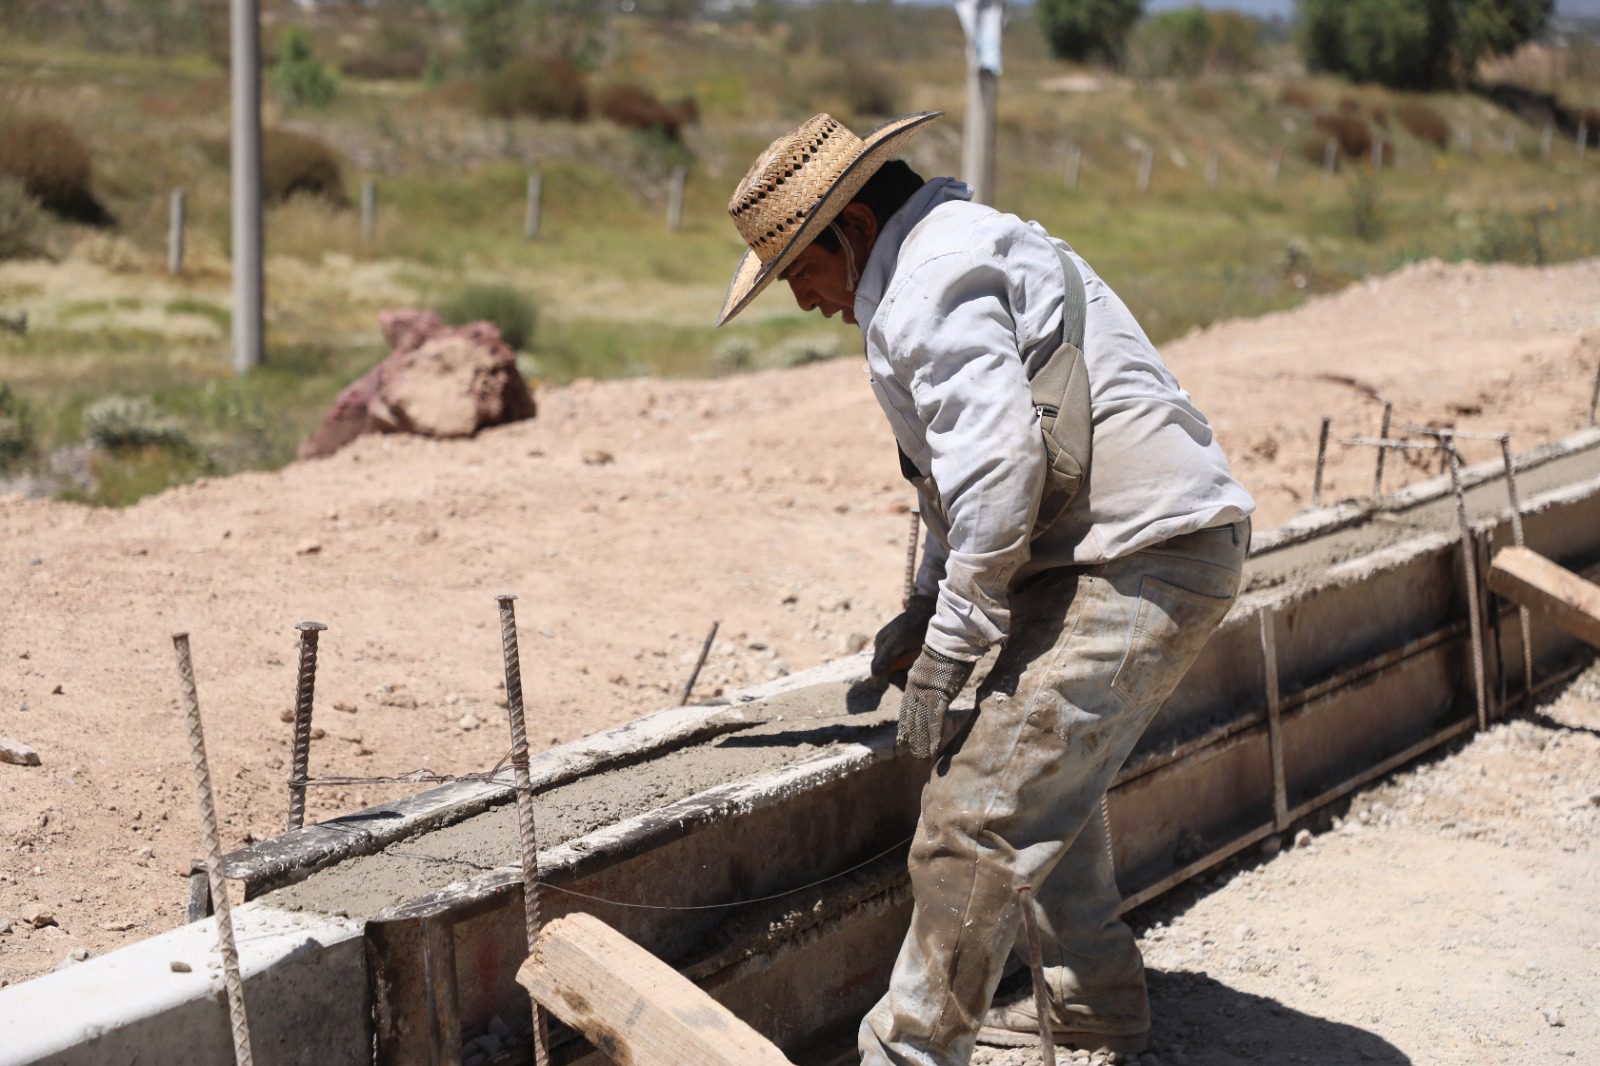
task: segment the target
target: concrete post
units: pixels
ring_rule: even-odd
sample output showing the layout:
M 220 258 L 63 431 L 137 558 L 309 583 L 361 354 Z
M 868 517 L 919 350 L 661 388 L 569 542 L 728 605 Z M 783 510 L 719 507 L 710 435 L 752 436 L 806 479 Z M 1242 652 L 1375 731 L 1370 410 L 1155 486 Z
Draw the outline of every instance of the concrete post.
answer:
M 968 110 L 963 143 L 963 177 L 974 190 L 974 202 L 992 204 L 995 190 L 995 130 L 998 95 L 998 78 L 993 72 L 982 69 L 969 59 L 967 87 Z
M 176 276 L 181 275 L 183 267 L 186 213 L 185 191 L 179 188 L 173 190 L 170 197 L 168 247 L 168 267 L 169 275 Z
M 236 374 L 243 374 L 263 363 L 263 276 L 262 243 L 259 16 L 258 0 L 230 0 L 231 35 L 230 61 L 232 97 L 231 161 L 233 305 L 233 363 Z
M 527 178 L 524 232 L 526 240 L 534 240 L 539 237 L 542 206 L 542 174 L 538 171 L 533 171 Z

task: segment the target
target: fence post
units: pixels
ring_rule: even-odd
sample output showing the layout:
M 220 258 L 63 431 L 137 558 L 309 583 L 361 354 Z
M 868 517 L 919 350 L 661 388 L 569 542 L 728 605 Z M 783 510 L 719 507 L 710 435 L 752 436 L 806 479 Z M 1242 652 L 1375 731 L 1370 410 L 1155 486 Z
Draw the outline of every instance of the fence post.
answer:
M 1137 183 L 1138 189 L 1141 193 L 1149 191 L 1153 177 L 1154 155 L 1153 149 L 1147 146 L 1142 149 L 1139 165 Z
M 683 165 L 674 166 L 670 179 L 667 216 L 668 230 L 675 233 L 681 230 L 682 222 L 683 202 L 687 172 Z
M 185 190 L 178 188 L 172 191 L 170 201 L 168 247 L 168 271 L 171 276 L 181 275 L 183 267 L 186 214 Z
M 1283 146 L 1279 145 L 1274 147 L 1270 153 L 1268 171 L 1269 182 L 1276 184 L 1280 179 L 1284 150 Z
M 1324 159 L 1324 173 L 1331 176 L 1335 172 L 1338 159 L 1339 145 L 1337 140 L 1330 136 L 1325 140 Z
M 1503 145 L 1504 149 L 1507 154 L 1515 154 L 1517 147 L 1517 137 L 1515 128 L 1508 126 L 1505 132 L 1503 140 Z
M 369 178 L 363 181 L 361 197 L 361 236 L 363 241 L 369 243 L 375 238 L 376 218 L 376 192 L 375 181 Z
M 1373 141 L 1371 153 L 1371 160 L 1374 171 L 1378 171 L 1382 168 L 1384 160 L 1385 144 L 1381 137 L 1376 137 Z
M 1208 189 L 1214 190 L 1218 184 L 1220 163 L 1218 153 L 1213 151 L 1208 154 L 1205 169 L 1205 180 Z
M 1588 139 L 1588 128 L 1586 119 L 1580 119 L 1576 139 L 1576 153 L 1578 160 L 1582 161 L 1585 157 Z
M 1069 190 L 1074 191 L 1078 190 L 1081 175 L 1082 155 L 1082 149 L 1074 142 L 1069 146 L 1067 170 L 1067 182 Z
M 1550 157 L 1553 145 L 1553 126 L 1550 124 L 1546 124 L 1541 132 L 1540 155 L 1542 161 L 1548 161 Z
M 530 241 L 539 238 L 542 206 L 542 174 L 536 170 L 529 174 L 527 179 L 524 230 L 525 238 Z

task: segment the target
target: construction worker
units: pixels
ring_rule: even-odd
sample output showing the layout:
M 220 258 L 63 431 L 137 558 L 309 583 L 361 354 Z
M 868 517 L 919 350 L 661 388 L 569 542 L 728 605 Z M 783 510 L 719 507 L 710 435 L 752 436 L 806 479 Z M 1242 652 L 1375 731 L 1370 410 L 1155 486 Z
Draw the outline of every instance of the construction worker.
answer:
M 1248 547 L 1252 500 L 1231 473 L 1212 431 L 1121 300 L 1072 249 L 1037 225 L 971 202 L 968 186 L 944 177 L 926 182 L 893 154 L 940 115 L 923 112 L 896 118 L 862 139 L 825 114 L 773 142 L 732 195 L 730 215 L 749 249 L 736 270 L 718 320 L 725 323 L 775 279 L 786 280 L 799 306 L 859 325 L 872 387 L 899 447 L 902 471 L 917 487 L 928 532 L 913 597 L 877 637 L 871 670 L 880 679 L 904 675 L 898 737 L 911 756 L 934 761 L 908 861 L 915 906 L 887 993 L 861 1024 L 858 1046 L 866 1066 L 958 1066 L 969 1061 L 975 1043 L 1037 1044 L 1038 1020 L 1026 974 L 1001 986 L 1021 930 L 1021 887 L 1031 888 L 1042 936 L 1051 1025 L 1059 1045 L 1111 1053 L 1141 1050 L 1149 1029 L 1148 998 L 1137 942 L 1120 917 L 1103 800 L 1114 774 L 1233 603 Z M 977 692 L 977 711 L 956 731 L 945 718 L 981 658 L 996 644 L 1002 648 Z

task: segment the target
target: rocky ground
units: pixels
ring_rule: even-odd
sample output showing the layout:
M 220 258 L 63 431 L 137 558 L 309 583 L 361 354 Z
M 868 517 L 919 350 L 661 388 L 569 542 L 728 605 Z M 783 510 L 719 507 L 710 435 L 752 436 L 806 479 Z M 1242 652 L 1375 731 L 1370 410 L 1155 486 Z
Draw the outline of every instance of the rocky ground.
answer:
M 312 773 L 377 777 L 423 766 L 455 774 L 492 766 L 505 750 L 495 592 L 516 591 L 534 744 L 561 743 L 674 702 L 712 620 L 722 624 L 698 693 L 749 684 L 858 648 L 899 603 L 910 497 L 858 362 L 849 358 L 793 370 L 697 382 L 633 380 L 542 390 L 538 419 L 448 443 L 396 437 L 366 439 L 328 459 L 182 487 L 121 511 L 0 497 L 0 733 L 35 748 L 41 765 L 0 767 L 0 985 L 177 924 L 198 835 L 177 702 L 170 632 L 191 631 L 227 847 L 282 831 L 296 621 L 325 621 Z M 1156 1055 L 1207 1063 L 1319 1054 L 1321 1045 L 1392 1057 L 1384 1061 L 1521 1063 L 1524 1046 L 1600 1057 L 1590 984 L 1596 947 L 1593 822 L 1562 824 L 1557 799 L 1595 768 L 1593 700 L 1571 730 L 1536 721 L 1499 727 L 1448 765 L 1544 737 L 1539 759 L 1490 761 L 1478 790 L 1392 806 L 1389 823 L 1322 837 L 1187 903 L 1150 947 L 1158 1009 Z M 1376 430 L 1381 394 L 1403 420 L 1514 432 L 1519 449 L 1572 432 L 1586 420 L 1600 324 L 1600 259 L 1541 269 L 1424 264 L 1267 319 L 1220 324 L 1165 349 L 1259 502 L 1258 529 L 1288 519 L 1308 496 L 1320 415 L 1334 416 L 1336 432 Z M 316 789 L 310 817 L 354 809 L 413 786 L 371 785 Z M 1336 447 L 1330 463 L 1330 498 L 1366 490 L 1371 456 Z M 1313 1049 L 1281 1052 L 1258 1023 L 1235 1025 L 1262 997 L 1282 1007 L 1281 1026 Z M 1521 782 L 1544 759 L 1564 782 Z M 1388 1043 L 1338 1044 L 1351 1027 Z M 1430 473 L 1401 466 L 1391 485 Z M 1326 875 L 1308 864 L 1343 857 Z

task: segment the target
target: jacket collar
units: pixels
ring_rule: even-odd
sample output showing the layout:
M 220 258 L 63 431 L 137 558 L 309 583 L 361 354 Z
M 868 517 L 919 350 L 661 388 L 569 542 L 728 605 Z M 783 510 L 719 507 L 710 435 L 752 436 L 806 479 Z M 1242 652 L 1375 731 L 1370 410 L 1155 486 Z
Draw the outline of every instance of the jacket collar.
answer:
M 965 184 L 952 178 L 936 178 L 927 182 L 887 221 L 879 232 L 856 288 L 854 311 L 860 330 L 865 335 L 894 275 L 901 246 L 913 228 L 935 208 L 947 202 L 971 200 L 972 190 Z

